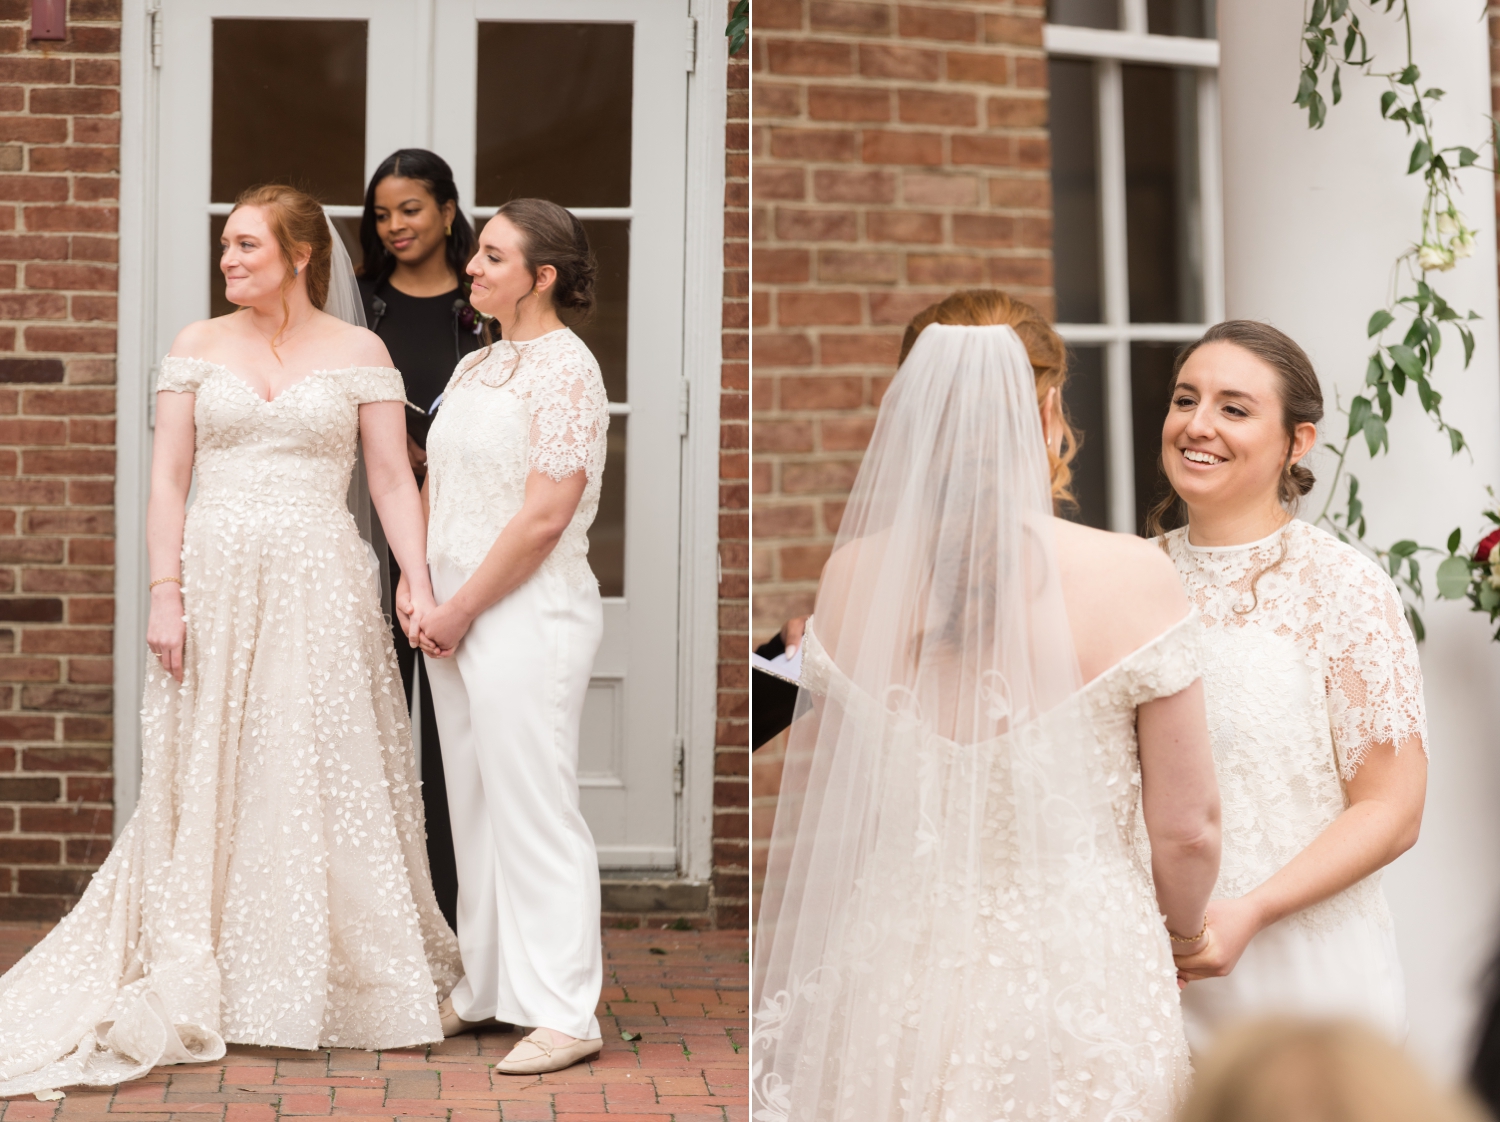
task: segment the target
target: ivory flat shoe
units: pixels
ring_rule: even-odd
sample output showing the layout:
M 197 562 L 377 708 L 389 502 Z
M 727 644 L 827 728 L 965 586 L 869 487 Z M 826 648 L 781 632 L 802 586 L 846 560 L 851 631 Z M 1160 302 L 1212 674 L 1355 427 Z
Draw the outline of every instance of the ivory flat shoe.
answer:
M 497 1064 L 495 1070 L 504 1074 L 529 1075 L 562 1070 L 598 1054 L 602 1049 L 602 1038 L 578 1039 L 564 1045 L 555 1045 L 538 1029 L 522 1039 L 503 1060 Z
M 451 1037 L 462 1034 L 484 1025 L 494 1024 L 493 1021 L 470 1022 L 463 1019 L 457 1015 L 452 1006 L 451 998 L 445 998 L 438 1006 L 441 1027 L 445 1038 Z

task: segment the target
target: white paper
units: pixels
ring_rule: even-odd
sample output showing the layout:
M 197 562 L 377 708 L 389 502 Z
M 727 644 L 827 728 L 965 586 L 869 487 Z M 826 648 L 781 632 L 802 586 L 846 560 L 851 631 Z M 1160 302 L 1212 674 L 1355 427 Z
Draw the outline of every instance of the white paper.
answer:
M 793 653 L 789 660 L 785 653 L 769 659 L 752 652 L 751 657 L 751 667 L 795 684 L 800 681 L 802 650 L 800 645 Z

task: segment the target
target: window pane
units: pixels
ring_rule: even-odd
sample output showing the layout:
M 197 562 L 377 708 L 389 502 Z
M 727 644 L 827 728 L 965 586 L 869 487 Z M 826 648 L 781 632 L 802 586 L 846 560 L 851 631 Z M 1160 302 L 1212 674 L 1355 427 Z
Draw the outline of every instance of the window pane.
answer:
M 1194 70 L 1125 64 L 1122 68 L 1126 171 L 1126 211 L 1130 317 L 1134 323 L 1203 321 L 1201 207 L 1199 194 L 1196 77 Z
M 1049 58 L 1050 118 L 1053 163 L 1052 176 L 1054 215 L 1054 266 L 1058 321 L 1066 323 L 1097 323 L 1101 320 L 1099 207 L 1097 157 L 1097 115 L 1093 64 L 1087 61 Z
M 1149 32 L 1153 34 L 1208 38 L 1216 38 L 1216 0 L 1147 0 L 1147 19 Z
M 1107 468 L 1107 432 L 1102 348 L 1097 346 L 1069 347 L 1070 370 L 1065 389 L 1065 402 L 1071 426 L 1079 440 L 1079 449 L 1072 462 L 1072 489 L 1078 505 L 1076 511 L 1063 507 L 1064 516 L 1081 523 L 1101 529 L 1108 529 Z
M 606 464 L 603 477 L 598 513 L 589 533 L 589 563 L 599 581 L 601 596 L 619 597 L 624 595 L 624 573 L 627 416 L 617 415 L 610 418 Z
M 1107 29 L 1119 29 L 1120 0 L 1047 0 L 1047 23 Z
M 518 197 L 542 197 L 569 207 L 630 206 L 633 46 L 633 24 L 480 22 L 478 36 L 477 205 L 498 205 Z
M 1172 368 L 1177 351 L 1184 343 L 1135 342 L 1130 348 L 1136 507 L 1138 532 L 1144 533 L 1147 513 L 1167 491 L 1165 478 L 1160 470 L 1161 436 L 1170 396 Z
M 213 23 L 212 168 L 211 199 L 216 202 L 231 202 L 247 187 L 269 182 L 287 182 L 307 190 L 325 204 L 359 204 L 363 200 L 367 23 L 362 20 L 215 19 Z
M 577 333 L 598 359 L 609 400 L 622 403 L 628 400 L 626 371 L 630 234 L 630 222 L 619 220 L 588 220 L 583 223 L 598 264 L 595 293 L 596 305 L 593 317 L 577 328 Z

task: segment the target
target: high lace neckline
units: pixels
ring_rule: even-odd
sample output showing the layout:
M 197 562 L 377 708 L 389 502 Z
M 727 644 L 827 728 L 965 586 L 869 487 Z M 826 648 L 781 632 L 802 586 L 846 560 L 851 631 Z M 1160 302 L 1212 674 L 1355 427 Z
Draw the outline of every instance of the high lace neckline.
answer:
M 1184 527 L 1181 540 L 1188 550 L 1195 553 L 1227 553 L 1237 551 L 1251 551 L 1274 543 L 1299 520 L 1292 518 L 1268 535 L 1250 542 L 1216 546 L 1195 544 L 1191 542 L 1188 528 Z
M 554 329 L 543 334 L 527 340 L 515 340 L 501 339 L 500 342 L 506 342 L 517 348 L 523 348 L 540 342 L 562 333 L 572 331 L 565 325 L 559 328 Z

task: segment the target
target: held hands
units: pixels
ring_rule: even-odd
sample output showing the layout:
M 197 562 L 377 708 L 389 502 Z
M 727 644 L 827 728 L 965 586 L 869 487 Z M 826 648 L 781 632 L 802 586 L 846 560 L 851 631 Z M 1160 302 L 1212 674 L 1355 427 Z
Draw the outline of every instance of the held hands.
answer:
M 431 657 L 442 658 L 450 657 L 472 623 L 472 618 L 464 613 L 451 601 L 437 607 L 429 591 L 419 595 L 412 592 L 406 575 L 403 571 L 395 595 L 395 608 L 398 619 L 412 647 L 419 648 Z
M 1211 900 L 1207 909 L 1205 933 L 1200 943 L 1174 948 L 1174 960 L 1178 970 L 1179 985 L 1183 986 L 1192 981 L 1228 975 L 1237 963 L 1249 942 L 1263 925 L 1258 907 L 1247 897 Z

